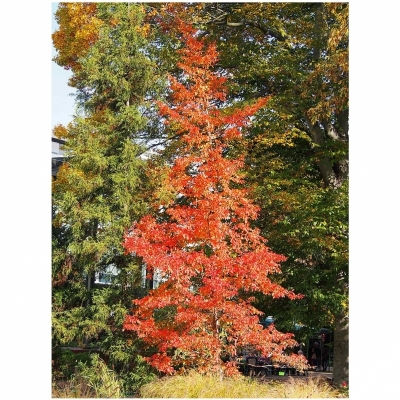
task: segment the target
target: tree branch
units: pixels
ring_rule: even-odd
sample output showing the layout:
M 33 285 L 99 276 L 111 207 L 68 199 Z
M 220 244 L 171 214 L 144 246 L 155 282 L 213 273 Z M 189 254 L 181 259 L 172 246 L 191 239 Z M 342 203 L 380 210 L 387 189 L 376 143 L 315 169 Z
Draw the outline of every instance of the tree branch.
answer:
M 273 29 L 269 28 L 248 20 L 244 19 L 238 22 L 232 22 L 228 21 L 229 14 L 230 13 L 226 12 L 222 14 L 213 18 L 206 22 L 208 24 L 224 25 L 230 27 L 240 27 L 245 25 L 253 27 L 258 29 L 266 35 L 273 37 L 282 42 L 286 40 L 286 35 L 283 34 Z
M 329 157 L 324 154 L 318 156 L 317 160 L 317 164 L 319 168 L 323 178 L 325 185 L 335 188 L 341 187 L 340 186 L 342 182 L 338 179 L 334 171 Z M 324 148 L 325 142 L 324 136 L 324 132 L 320 126 L 316 123 L 312 124 L 311 120 L 306 116 L 305 119 L 313 140 L 315 144 L 317 144 L 319 149 Z

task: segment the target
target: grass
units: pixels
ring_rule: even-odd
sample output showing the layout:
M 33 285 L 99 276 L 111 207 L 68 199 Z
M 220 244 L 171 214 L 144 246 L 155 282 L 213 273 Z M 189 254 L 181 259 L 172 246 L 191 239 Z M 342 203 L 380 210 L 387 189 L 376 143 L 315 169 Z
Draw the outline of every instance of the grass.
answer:
M 348 396 L 343 392 L 333 387 L 325 380 L 319 377 L 297 379 L 290 377 L 286 380 L 275 380 L 261 381 L 241 376 L 234 378 L 226 378 L 221 381 L 218 377 L 201 375 L 193 372 L 186 375 L 162 378 L 145 385 L 140 390 L 140 396 L 143 398 L 347 398 Z
M 52 398 L 96 398 L 98 397 L 94 389 L 90 387 L 84 382 L 78 382 L 74 379 L 69 381 L 61 381 L 57 383 L 53 383 L 52 388 Z
M 115 384 L 101 381 L 96 384 L 91 381 L 80 376 L 73 376 L 70 380 L 55 382 L 52 385 L 52 398 L 123 398 L 123 394 L 119 386 L 115 386 Z

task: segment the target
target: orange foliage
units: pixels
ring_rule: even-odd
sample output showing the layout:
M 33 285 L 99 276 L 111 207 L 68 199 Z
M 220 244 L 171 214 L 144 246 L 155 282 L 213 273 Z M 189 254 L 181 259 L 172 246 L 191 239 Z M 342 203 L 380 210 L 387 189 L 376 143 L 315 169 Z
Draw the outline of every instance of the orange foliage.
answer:
M 96 17 L 97 3 L 60 3 L 59 7 L 56 13 L 56 19 L 60 25 L 59 30 L 55 31 L 52 36 L 54 46 L 58 52 L 55 61 L 66 69 L 80 70 L 79 58 L 86 54 L 87 50 L 95 43 L 98 38 L 100 28 L 102 21 Z
M 224 371 L 227 375 L 239 373 L 230 361 L 222 365 L 221 354 L 227 354 L 233 357 L 240 346 L 252 345 L 263 354 L 273 353 L 279 359 L 284 348 L 295 344 L 291 334 L 283 334 L 272 328 L 263 330 L 259 322 L 260 312 L 252 306 L 252 293 L 258 291 L 274 297 L 287 297 L 294 299 L 300 297 L 270 280 L 269 275 L 280 272 L 279 263 L 286 257 L 274 253 L 268 248 L 258 229 L 252 228 L 250 222 L 257 217 L 258 209 L 249 199 L 247 191 L 242 185 L 240 170 L 243 165 L 243 159 L 230 159 L 225 155 L 231 141 L 241 137 L 255 112 L 266 104 L 267 99 L 260 99 L 253 105 L 228 113 L 219 106 L 225 99 L 225 79 L 212 72 L 211 68 L 218 59 L 215 45 L 207 45 L 197 37 L 193 28 L 177 20 L 175 27 L 181 31 L 184 48 L 180 51 L 182 76 L 179 80 L 171 76 L 171 104 L 159 104 L 160 113 L 181 135 L 182 148 L 165 178 L 165 185 L 176 193 L 176 198 L 158 205 L 158 217 L 148 215 L 133 225 L 125 237 L 126 252 L 133 252 L 143 258 L 149 270 L 158 270 L 164 279 L 161 285 L 147 296 L 133 301 L 132 315 L 126 317 L 124 328 L 135 331 L 144 342 L 158 351 L 146 361 L 161 371 L 168 373 L 193 367 L 201 371 Z

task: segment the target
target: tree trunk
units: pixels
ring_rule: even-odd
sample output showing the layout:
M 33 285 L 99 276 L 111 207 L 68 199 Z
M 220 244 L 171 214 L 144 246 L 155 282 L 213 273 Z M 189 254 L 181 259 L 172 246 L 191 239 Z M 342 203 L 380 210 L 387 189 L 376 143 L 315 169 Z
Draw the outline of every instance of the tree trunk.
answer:
M 333 374 L 333 383 L 338 386 L 349 386 L 349 330 L 348 315 L 340 315 L 337 319 L 334 330 L 334 351 Z
M 221 349 L 217 348 L 215 352 L 214 360 L 216 372 L 219 379 L 221 382 L 223 379 L 223 373 L 221 355 Z M 219 327 L 219 320 L 218 311 L 214 309 L 214 326 L 215 336 L 218 341 L 219 341 L 219 332 L 220 334 Z

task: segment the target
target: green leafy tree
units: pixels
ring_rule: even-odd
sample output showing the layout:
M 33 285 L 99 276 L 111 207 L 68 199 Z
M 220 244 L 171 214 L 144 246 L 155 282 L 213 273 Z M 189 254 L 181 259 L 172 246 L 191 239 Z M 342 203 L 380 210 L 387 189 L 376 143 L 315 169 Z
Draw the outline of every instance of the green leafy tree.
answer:
M 253 22 L 253 35 L 243 32 L 242 36 L 246 41 L 250 37 L 263 39 L 257 55 L 253 45 L 248 46 L 237 80 L 237 88 L 243 99 L 266 93 L 271 95 L 268 109 L 246 144 L 249 165 L 248 178 L 256 187 L 257 199 L 263 210 L 258 223 L 273 250 L 289 255 L 283 266 L 284 284 L 306 294 L 302 301 L 291 304 L 284 301 L 266 304 L 271 310 L 278 309 L 284 320 L 299 322 L 315 328 L 325 325 L 334 326 L 335 350 L 334 382 L 348 382 L 348 335 L 347 331 L 348 303 L 348 64 L 348 9 L 346 4 L 266 4 L 253 7 L 249 5 L 235 11 Z M 266 35 L 261 28 L 267 26 L 273 27 Z
M 174 35 L 173 16 L 177 14 L 182 18 L 196 23 L 203 37 L 216 40 L 221 61 L 215 66 L 230 74 L 230 98 L 234 101 L 247 102 L 259 97 L 270 96 L 268 106 L 261 110 L 251 131 L 236 150 L 247 154 L 247 182 L 254 186 L 255 199 L 262 210 L 257 222 L 272 249 L 288 256 L 281 278 L 287 286 L 306 294 L 301 302 L 270 301 L 260 297 L 258 306 L 279 316 L 279 322 L 290 330 L 295 322 L 300 322 L 311 329 L 326 325 L 334 327 L 335 349 L 334 381 L 338 383 L 348 382 L 348 97 L 348 3 L 278 3 L 260 2 L 256 3 L 170 3 L 159 9 L 159 17 L 169 34 Z

